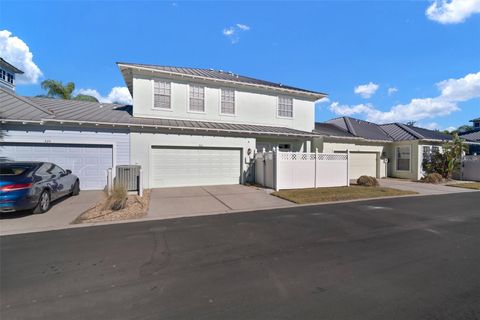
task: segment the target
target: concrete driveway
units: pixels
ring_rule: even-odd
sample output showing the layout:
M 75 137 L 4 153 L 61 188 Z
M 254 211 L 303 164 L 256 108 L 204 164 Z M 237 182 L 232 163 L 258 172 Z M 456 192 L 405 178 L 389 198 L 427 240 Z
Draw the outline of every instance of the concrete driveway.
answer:
M 43 214 L 33 214 L 27 211 L 11 213 L 4 213 L 0 214 L 0 235 L 29 232 L 41 231 L 59 229 L 67 227 L 74 219 L 101 199 L 104 195 L 103 191 L 81 191 L 78 196 L 68 197 L 60 199 L 54 202 L 50 210 Z
M 453 193 L 474 192 L 478 192 L 478 191 L 470 189 L 440 185 L 424 183 L 409 181 L 410 180 L 392 179 L 380 179 L 379 182 L 381 187 L 386 187 L 398 189 L 403 190 L 414 191 L 419 193 L 419 195 L 428 195 L 449 194 Z
M 152 219 L 181 217 L 225 213 L 248 210 L 253 210 L 295 206 L 294 204 L 271 195 L 266 190 L 242 185 L 222 185 L 216 186 L 181 187 L 152 189 L 148 217 Z

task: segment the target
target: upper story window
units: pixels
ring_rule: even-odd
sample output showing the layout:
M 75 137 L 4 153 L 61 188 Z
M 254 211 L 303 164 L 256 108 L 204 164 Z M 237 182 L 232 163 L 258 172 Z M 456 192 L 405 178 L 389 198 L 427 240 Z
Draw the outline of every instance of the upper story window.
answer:
M 162 81 L 154 81 L 154 107 L 157 108 L 166 109 L 170 109 L 171 107 L 171 83 Z
M 189 111 L 200 112 L 205 112 L 205 96 L 204 91 L 205 91 L 204 87 L 199 86 L 191 85 L 189 89 Z
M 10 73 L 7 73 L 7 82 L 11 83 L 12 85 L 14 81 L 14 75 Z
M 292 98 L 280 96 L 279 98 L 278 96 L 278 104 L 277 113 L 279 117 L 288 117 L 292 118 L 293 116 L 293 100 Z
M 235 114 L 235 90 L 231 89 L 221 89 L 221 113 L 224 114 Z
M 2 80 L 6 80 L 6 71 L 2 69 L 0 69 L 0 77 Z

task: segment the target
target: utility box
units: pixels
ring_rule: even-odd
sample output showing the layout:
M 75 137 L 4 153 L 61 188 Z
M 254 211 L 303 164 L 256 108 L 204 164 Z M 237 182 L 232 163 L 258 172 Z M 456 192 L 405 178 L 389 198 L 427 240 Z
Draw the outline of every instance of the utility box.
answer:
M 140 192 L 141 188 L 141 165 L 116 165 L 116 171 L 115 184 L 119 184 L 125 187 L 129 191 L 136 191 Z

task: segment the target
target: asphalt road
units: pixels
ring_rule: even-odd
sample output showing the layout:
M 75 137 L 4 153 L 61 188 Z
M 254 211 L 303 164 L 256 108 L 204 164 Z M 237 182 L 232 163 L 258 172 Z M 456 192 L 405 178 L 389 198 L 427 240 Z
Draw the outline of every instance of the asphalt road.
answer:
M 358 319 L 480 319 L 480 192 L 448 195 L 378 200 L 332 205 L 292 208 L 277 210 L 104 226 L 1 237 L 0 288 L 1 319 Z

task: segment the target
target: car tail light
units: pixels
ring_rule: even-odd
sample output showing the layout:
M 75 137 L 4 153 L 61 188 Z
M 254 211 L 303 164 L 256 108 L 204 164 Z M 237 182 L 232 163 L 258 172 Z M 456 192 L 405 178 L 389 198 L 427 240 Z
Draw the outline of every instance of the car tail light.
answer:
M 0 191 L 12 191 L 26 189 L 30 188 L 33 184 L 34 183 L 21 183 L 19 184 L 11 184 L 0 187 Z

